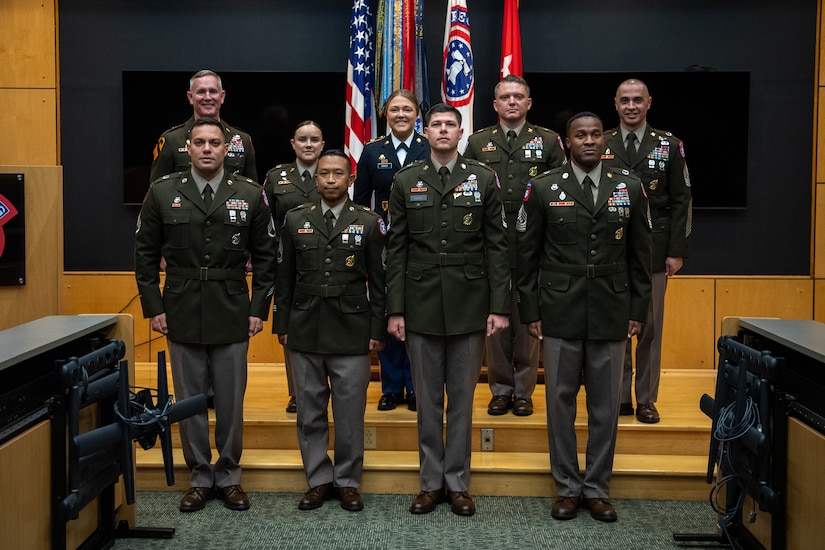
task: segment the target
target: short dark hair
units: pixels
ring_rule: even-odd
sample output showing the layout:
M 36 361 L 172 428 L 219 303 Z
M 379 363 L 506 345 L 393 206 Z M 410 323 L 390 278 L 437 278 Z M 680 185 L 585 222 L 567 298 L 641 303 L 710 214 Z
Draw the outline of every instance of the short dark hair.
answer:
M 195 120 L 193 124 L 192 129 L 196 128 L 200 126 L 215 126 L 220 129 L 221 139 L 225 142 L 226 140 L 223 127 L 221 123 L 215 119 L 209 118 L 200 118 Z
M 527 93 L 527 97 L 530 97 L 530 88 L 527 82 L 523 77 L 515 75 L 509 74 L 503 78 L 495 85 L 494 90 L 494 98 L 496 98 L 501 85 L 504 83 L 515 83 L 521 85 L 525 87 Z
M 462 122 L 462 116 L 460 112 L 454 106 L 443 103 L 439 103 L 430 108 L 429 111 L 426 113 L 424 123 L 425 127 L 429 125 L 430 120 L 433 115 L 439 113 L 451 113 L 455 115 L 460 126 Z
M 566 135 L 570 135 L 570 129 L 573 121 L 580 118 L 590 117 L 595 118 L 603 125 L 603 121 L 599 116 L 592 112 L 588 111 L 583 111 L 573 115 L 569 118 L 566 124 Z
M 352 172 L 352 165 L 350 157 L 343 151 L 339 149 L 330 149 L 322 152 L 319 156 L 319 160 L 324 157 L 329 156 L 340 157 L 346 160 L 348 167 L 349 172 Z

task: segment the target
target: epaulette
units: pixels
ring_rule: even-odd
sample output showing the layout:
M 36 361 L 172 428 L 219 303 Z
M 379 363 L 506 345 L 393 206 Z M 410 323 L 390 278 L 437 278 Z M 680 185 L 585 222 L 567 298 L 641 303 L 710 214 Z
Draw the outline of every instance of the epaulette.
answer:
M 152 182 L 153 184 L 156 183 L 163 181 L 168 180 L 175 178 L 180 179 L 181 177 L 186 171 L 178 171 L 180 172 L 175 172 L 164 175 L 157 179 Z
M 371 144 L 382 140 L 386 138 L 386 137 L 387 136 L 383 135 L 382 136 L 375 138 L 367 142 L 365 145 Z
M 490 130 L 494 128 L 494 126 L 489 126 L 478 130 L 472 133 L 474 134 L 471 135 L 474 135 Z
M 657 137 L 660 139 L 664 137 L 671 139 L 677 142 L 681 140 L 675 136 L 670 132 L 657 129 L 653 128 L 651 133 L 653 137 Z
M 186 123 L 182 123 L 182 124 L 177 125 L 170 128 L 163 132 L 163 134 L 167 134 L 173 131 L 180 129 L 184 127 Z
M 538 125 L 534 125 L 534 127 L 542 131 L 554 134 L 558 134 L 555 131 L 543 126 Z
M 418 159 L 408 164 L 399 169 L 396 173 L 397 174 L 406 171 L 411 168 L 413 167 L 417 167 L 421 166 L 424 162 L 424 160 L 422 159 Z
M 249 183 L 256 185 L 259 185 L 255 181 L 250 178 L 247 177 L 240 174 L 231 174 L 233 175 L 229 176 L 228 181 L 235 181 Z
M 491 167 L 475 159 L 463 158 L 462 160 L 468 165 L 472 165 L 476 166 L 481 167 L 492 172 L 494 171 Z

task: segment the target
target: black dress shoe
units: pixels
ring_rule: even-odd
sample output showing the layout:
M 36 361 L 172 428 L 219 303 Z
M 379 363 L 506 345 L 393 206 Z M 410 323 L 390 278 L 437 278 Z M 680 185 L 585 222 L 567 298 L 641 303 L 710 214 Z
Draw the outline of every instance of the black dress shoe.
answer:
M 581 502 L 581 497 L 557 496 L 551 510 L 551 516 L 556 519 L 561 520 L 567 520 L 575 518 Z
M 383 411 L 394 410 L 397 406 L 399 404 L 403 402 L 403 394 L 389 393 L 384 393 L 380 399 L 377 406 L 378 410 Z
M 417 411 L 417 402 L 415 394 L 411 392 L 412 393 L 407 393 L 405 401 L 406 401 L 408 409 L 411 411 Z
M 513 414 L 517 416 L 529 416 L 533 414 L 533 404 L 531 399 L 521 398 L 516 398 L 513 403 Z
M 511 396 L 500 395 L 493 397 L 488 405 L 488 414 L 496 416 L 506 414 L 513 404 Z
M 619 413 L 620 416 L 631 416 L 634 414 L 634 410 L 632 402 L 626 403 L 621 403 Z
M 350 511 L 360 511 L 364 508 L 362 498 L 357 489 L 352 487 L 338 488 L 338 497 L 340 501 L 340 505 L 342 509 Z
M 592 517 L 597 520 L 605 522 L 613 522 L 617 520 L 617 514 L 615 509 L 608 499 L 604 498 L 586 498 L 585 501 L 586 505 L 589 509 Z
M 295 396 L 290 396 L 290 398 L 287 405 L 285 409 L 287 413 L 296 413 L 297 411 L 297 405 Z
M 311 510 L 321 507 L 325 501 L 335 498 L 335 491 L 332 483 L 327 483 L 311 488 L 303 497 L 299 503 L 298 509 L 303 510 Z
M 179 507 L 181 512 L 193 512 L 204 508 L 208 500 L 212 498 L 212 488 L 208 487 L 190 487 L 186 492 L 181 499 Z
M 215 406 L 214 395 L 209 395 L 206 400 L 207 404 L 207 408 L 210 409 L 214 410 Z
M 240 485 L 233 485 L 217 489 L 218 496 L 224 501 L 224 506 L 229 509 L 237 511 L 244 511 L 250 509 L 250 503 L 247 495 L 243 490 Z
M 434 511 L 437 505 L 445 501 L 444 490 L 438 490 L 436 491 L 422 491 L 414 500 L 410 507 L 409 511 L 413 514 L 424 514 Z
M 462 516 L 472 516 L 475 512 L 475 506 L 473 501 L 467 492 L 462 491 L 460 492 L 449 491 L 448 495 L 451 503 L 451 509 L 454 514 Z
M 660 418 L 659 414 L 653 403 L 648 403 L 646 404 L 637 404 L 636 415 L 638 421 L 651 424 L 660 422 Z

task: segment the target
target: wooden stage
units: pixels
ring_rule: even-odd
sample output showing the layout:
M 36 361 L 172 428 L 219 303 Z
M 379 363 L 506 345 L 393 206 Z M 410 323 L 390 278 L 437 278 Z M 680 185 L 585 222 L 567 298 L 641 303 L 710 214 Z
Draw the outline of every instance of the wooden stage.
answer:
M 710 486 L 705 483 L 711 421 L 698 408 L 702 393 L 714 394 L 716 370 L 664 370 L 662 377 L 658 407 L 663 421 L 654 425 L 639 423 L 634 416 L 620 417 L 611 496 L 615 498 L 702 500 L 708 497 Z M 551 496 L 555 494 L 549 463 L 544 386 L 539 384 L 533 397 L 535 413 L 530 417 L 488 416 L 486 407 L 491 397 L 488 384 L 480 381 L 475 394 L 471 494 L 482 495 Z M 287 394 L 284 364 L 250 364 L 246 398 L 243 465 L 243 486 L 248 491 L 279 491 L 302 492 L 307 489 L 298 448 L 294 414 L 285 413 Z M 416 415 L 403 405 L 394 411 L 378 411 L 376 407 L 381 394 L 380 381 L 370 382 L 365 420 L 366 438 L 375 446 L 366 450 L 361 492 L 416 494 L 419 490 Z M 173 432 L 176 486 L 166 487 L 159 444 L 148 452 L 137 448 L 137 490 L 183 490 L 189 486 L 176 426 Z M 584 465 L 584 448 L 586 441 L 586 411 L 583 389 L 579 397 L 577 425 L 580 464 Z M 157 387 L 156 364 L 137 363 L 135 383 L 140 386 Z M 493 451 L 481 451 L 481 429 L 492 429 Z

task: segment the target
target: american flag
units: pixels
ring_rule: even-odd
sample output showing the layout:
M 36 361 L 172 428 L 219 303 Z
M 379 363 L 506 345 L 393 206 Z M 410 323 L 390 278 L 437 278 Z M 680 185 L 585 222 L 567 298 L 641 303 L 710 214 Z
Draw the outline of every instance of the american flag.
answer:
M 347 72 L 347 93 L 345 123 L 345 151 L 349 156 L 354 170 L 363 150 L 364 144 L 376 135 L 376 119 L 373 115 L 373 100 L 372 95 L 373 85 L 374 33 L 374 14 L 369 0 L 354 0 L 352 7 L 351 34 Z
M 473 57 L 471 45 L 469 20 L 466 0 L 450 0 L 447 7 L 443 55 L 442 87 L 441 94 L 444 102 L 457 108 L 462 116 L 462 127 L 465 131 L 459 144 L 459 151 L 464 151 L 473 127 L 474 80 Z

